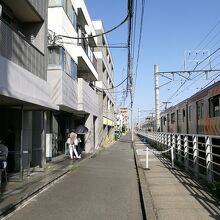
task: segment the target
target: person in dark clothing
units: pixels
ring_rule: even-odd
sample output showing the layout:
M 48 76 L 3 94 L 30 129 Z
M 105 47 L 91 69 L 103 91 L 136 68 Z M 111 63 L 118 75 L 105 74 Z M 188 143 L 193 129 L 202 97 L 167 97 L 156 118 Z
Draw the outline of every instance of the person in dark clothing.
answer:
M 9 152 L 7 159 L 7 168 L 8 172 L 12 172 L 14 170 L 15 166 L 15 160 L 14 156 L 15 146 L 15 134 L 12 127 L 9 127 L 8 130 L 6 137 L 0 142 L 7 147 Z

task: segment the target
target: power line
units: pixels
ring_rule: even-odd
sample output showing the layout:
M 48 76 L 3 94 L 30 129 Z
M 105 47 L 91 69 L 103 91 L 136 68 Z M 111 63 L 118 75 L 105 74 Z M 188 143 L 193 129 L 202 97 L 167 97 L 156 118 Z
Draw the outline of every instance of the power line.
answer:
M 130 13 L 131 13 L 128 9 L 128 13 L 127 15 L 119 24 L 108 30 L 102 33 L 91 36 L 81 37 L 76 37 L 65 35 L 58 35 L 56 36 L 66 38 L 73 39 L 89 39 L 105 35 L 115 30 L 125 23 L 129 18 L 130 17 Z
M 136 84 L 138 71 L 139 59 L 140 54 L 141 42 L 142 37 L 143 25 L 144 12 L 145 4 L 145 0 L 142 0 L 142 4 L 141 17 L 140 29 L 139 36 L 138 48 L 137 59 L 136 64 L 135 75 L 134 92 L 135 94 Z
M 110 90 L 117 88 L 123 84 L 127 79 L 129 77 L 126 77 L 123 81 L 116 86 L 112 87 L 113 88 L 108 88 L 104 89 L 99 87 L 95 87 L 95 88 L 103 91 Z

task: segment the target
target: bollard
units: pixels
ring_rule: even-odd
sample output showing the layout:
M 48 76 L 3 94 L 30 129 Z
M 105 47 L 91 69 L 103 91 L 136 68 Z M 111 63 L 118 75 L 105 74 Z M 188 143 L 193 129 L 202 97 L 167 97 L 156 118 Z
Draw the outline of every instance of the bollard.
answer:
M 148 145 L 146 148 L 146 169 L 148 169 Z
M 173 147 L 171 147 L 171 157 L 172 169 L 174 168 L 174 156 Z

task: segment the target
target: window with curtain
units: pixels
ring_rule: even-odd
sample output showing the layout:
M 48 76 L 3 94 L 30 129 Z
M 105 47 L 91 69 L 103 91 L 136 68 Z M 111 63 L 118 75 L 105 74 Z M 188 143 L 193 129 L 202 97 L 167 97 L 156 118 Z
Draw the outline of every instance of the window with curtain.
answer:
M 51 69 L 57 69 L 55 68 L 61 69 L 63 65 L 63 48 L 59 47 L 49 47 L 48 50 L 48 68 Z

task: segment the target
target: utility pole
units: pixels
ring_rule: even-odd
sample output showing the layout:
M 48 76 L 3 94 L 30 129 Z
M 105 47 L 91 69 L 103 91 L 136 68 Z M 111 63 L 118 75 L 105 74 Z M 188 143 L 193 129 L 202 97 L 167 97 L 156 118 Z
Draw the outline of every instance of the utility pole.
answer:
M 158 65 L 156 64 L 154 65 L 154 69 L 155 85 L 155 106 L 156 122 L 156 131 L 159 131 L 160 127 L 160 117 L 159 102 L 159 88 L 158 73 Z

